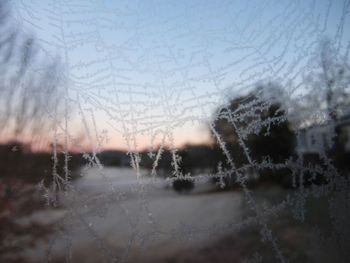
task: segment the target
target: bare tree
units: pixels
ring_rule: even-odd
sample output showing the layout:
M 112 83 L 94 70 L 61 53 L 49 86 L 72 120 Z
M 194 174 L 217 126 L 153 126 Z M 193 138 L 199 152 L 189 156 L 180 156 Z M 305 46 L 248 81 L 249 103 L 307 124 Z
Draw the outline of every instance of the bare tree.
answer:
M 41 51 L 40 47 L 33 36 L 19 31 L 11 16 L 11 7 L 9 1 L 0 1 L 0 121 L 1 125 L 0 130 L 2 137 L 8 140 L 21 140 L 34 137 L 39 138 L 46 137 L 47 132 L 53 120 L 52 116 L 58 110 L 61 100 L 61 77 L 59 63 L 57 59 L 48 60 Z
M 349 111 L 350 101 L 350 65 L 346 58 L 341 56 L 339 51 L 335 50 L 330 39 L 326 38 L 321 41 L 319 46 L 319 50 L 311 61 L 313 65 L 312 70 L 305 76 L 306 92 L 306 96 L 299 102 L 300 111 L 313 115 L 306 118 L 309 122 L 328 121 L 337 121 L 341 116 Z
M 342 60 L 337 57 L 337 53 L 332 47 L 331 43 L 329 39 L 325 39 L 321 44 L 320 64 L 322 69 L 321 74 L 321 80 L 323 80 L 325 88 L 326 106 L 328 117 L 332 120 L 336 121 L 338 118 L 338 114 L 344 106 L 348 106 L 350 97 L 349 91 L 350 79 L 350 69 L 347 61 Z

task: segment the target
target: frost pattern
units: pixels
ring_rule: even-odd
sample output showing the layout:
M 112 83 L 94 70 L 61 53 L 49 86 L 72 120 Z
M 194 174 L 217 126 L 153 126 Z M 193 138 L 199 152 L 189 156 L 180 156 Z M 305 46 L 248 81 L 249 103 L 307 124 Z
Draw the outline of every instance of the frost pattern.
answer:
M 312 197 L 316 200 L 327 199 L 333 228 L 331 237 L 338 241 L 343 258 L 349 258 L 346 245 L 349 241 L 348 213 L 341 212 L 349 210 L 349 183 L 348 172 L 339 169 L 334 162 L 332 148 L 338 137 L 337 128 L 341 123 L 341 118 L 349 113 L 350 66 L 349 62 L 350 40 L 348 30 L 350 1 L 208 1 L 141 1 L 129 2 L 64 0 L 42 1 L 19 1 L 13 1 L 15 19 L 25 31 L 35 31 L 42 51 L 52 57 L 58 56 L 62 64 L 61 72 L 65 89 L 62 95 L 62 119 L 53 108 L 48 110 L 55 123 L 52 133 L 53 165 L 52 169 L 53 185 L 47 188 L 42 184 L 48 204 L 59 205 L 59 199 L 64 198 L 68 213 L 57 224 L 57 233 L 65 239 L 67 254 L 65 260 L 69 262 L 72 256 L 73 239 L 70 234 L 79 224 L 94 242 L 106 262 L 128 261 L 129 252 L 133 246 L 148 249 L 146 243 L 163 235 L 182 240 L 191 240 L 197 235 L 204 232 L 237 231 L 250 225 L 257 225 L 260 230 L 261 242 L 269 244 L 276 262 L 291 262 L 271 224 L 271 218 L 277 220 L 289 210 L 294 218 L 304 224 L 308 213 L 307 204 Z M 180 222 L 175 229 L 164 232 L 150 210 L 148 195 L 163 183 L 159 166 L 168 150 L 171 156 L 168 164 L 173 168 L 166 177 L 169 183 L 179 180 L 191 180 L 196 183 L 204 178 L 219 178 L 219 185 L 223 188 L 230 183 L 238 184 L 244 196 L 245 204 L 252 214 L 235 225 L 212 226 L 208 229 Z M 217 146 L 224 157 L 217 163 L 215 173 L 198 175 L 184 172 L 176 138 L 189 127 L 207 126 L 213 145 Z M 99 153 L 108 143 L 122 141 L 128 149 L 129 161 L 137 179 L 132 194 L 137 196 L 139 213 L 137 218 L 130 218 L 130 212 L 122 203 L 129 198 L 109 175 L 99 158 Z M 100 236 L 88 218 L 99 216 L 108 219 L 109 207 L 116 202 L 121 202 L 121 213 L 133 231 L 124 241 L 124 250 L 118 253 L 110 248 L 110 244 Z M 286 121 L 290 123 L 296 146 L 294 153 L 283 159 L 254 153 L 251 140 L 259 135 L 270 136 L 275 126 L 282 126 Z M 279 203 L 272 205 L 260 204 L 250 183 L 266 175 L 266 170 L 272 172 L 284 170 L 293 186 Z M 86 162 L 85 169 L 95 169 L 103 182 L 104 191 L 95 195 L 86 195 L 71 182 L 70 149 L 81 152 Z M 150 172 L 152 180 L 145 182 L 141 163 L 145 157 L 140 151 L 148 144 L 148 157 L 152 162 Z M 265 262 L 263 257 L 251 249 L 252 257 L 245 262 Z M 311 149 L 319 162 L 306 161 L 304 153 Z M 320 242 L 328 238 L 315 227 L 314 232 Z M 60 152 L 64 152 L 63 171 L 58 170 Z M 147 232 L 140 231 L 138 225 L 148 223 Z M 239 147 L 234 151 L 231 146 L 236 139 Z M 46 260 L 50 260 L 51 249 L 49 245 Z M 241 101 L 230 100 L 239 96 Z M 317 182 L 321 176 L 324 183 Z

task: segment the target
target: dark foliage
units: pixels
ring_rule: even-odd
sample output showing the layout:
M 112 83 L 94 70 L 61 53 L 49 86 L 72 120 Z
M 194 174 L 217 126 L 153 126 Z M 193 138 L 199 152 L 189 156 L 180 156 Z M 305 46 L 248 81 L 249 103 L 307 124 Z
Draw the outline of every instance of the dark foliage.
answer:
M 241 168 L 250 163 L 240 141 L 239 135 L 243 137 L 243 135 L 237 133 L 248 129 L 255 125 L 261 125 L 259 132 L 250 132 L 247 136 L 242 139 L 245 145 L 249 150 L 250 159 L 256 162 L 262 162 L 268 158 L 272 162 L 276 164 L 286 163 L 284 162 L 295 154 L 296 138 L 294 133 L 291 129 L 289 121 L 285 117 L 285 113 L 278 101 L 270 104 L 256 95 L 258 90 L 250 94 L 231 100 L 228 106 L 222 108 L 217 113 L 218 118 L 214 121 L 214 127 L 224 142 L 237 168 Z M 262 169 L 258 171 L 251 171 L 258 174 L 259 181 L 255 183 L 264 182 L 276 183 L 283 186 L 291 186 L 291 172 L 287 169 L 277 169 Z M 226 167 L 229 166 L 225 157 L 221 154 L 221 161 Z M 236 128 L 232 126 L 232 119 L 235 115 L 244 117 L 238 117 L 234 120 Z M 254 113 L 246 115 L 249 111 Z M 234 184 L 226 183 L 228 186 Z M 219 144 L 215 142 L 219 149 Z M 233 181 L 235 176 L 232 176 Z
M 173 187 L 175 191 L 180 192 L 187 192 L 193 189 L 194 185 L 194 184 L 193 180 L 186 178 L 182 178 L 178 179 L 175 179 L 173 182 Z
M 2 157 L 0 160 L 0 178 L 8 178 L 22 180 L 27 183 L 36 184 L 43 180 L 46 185 L 49 185 L 52 181 L 53 158 L 51 152 L 34 152 L 30 151 L 30 147 L 19 142 L 11 142 L 6 144 L 0 145 L 0 154 Z M 70 179 L 76 178 L 78 170 L 84 162 L 80 154 L 69 153 L 69 161 Z M 62 175 L 64 172 L 64 162 L 65 156 L 63 153 L 59 153 L 57 157 L 58 161 L 57 168 L 57 172 Z

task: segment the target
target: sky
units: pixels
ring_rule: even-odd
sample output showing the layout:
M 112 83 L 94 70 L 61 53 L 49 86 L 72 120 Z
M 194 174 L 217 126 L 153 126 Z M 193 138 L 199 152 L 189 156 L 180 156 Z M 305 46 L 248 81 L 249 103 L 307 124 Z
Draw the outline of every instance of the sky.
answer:
M 310 61 L 316 56 L 319 43 L 327 35 L 341 54 L 349 52 L 349 0 L 304 0 L 202 1 L 169 1 L 151 0 L 147 1 L 59 0 L 13 0 L 13 16 L 21 31 L 37 36 L 43 58 L 55 60 L 59 59 L 62 64 L 63 88 L 66 92 L 65 117 L 68 123 L 67 130 L 61 129 L 58 134 L 70 136 L 70 143 L 74 145 L 74 139 L 84 135 L 84 142 L 94 149 L 115 148 L 133 150 L 156 147 L 162 143 L 179 147 L 187 143 L 203 143 L 208 141 L 210 136 L 207 127 L 216 109 L 232 98 L 251 90 L 257 83 L 269 81 L 277 82 L 284 86 L 299 86 L 305 73 L 311 68 Z

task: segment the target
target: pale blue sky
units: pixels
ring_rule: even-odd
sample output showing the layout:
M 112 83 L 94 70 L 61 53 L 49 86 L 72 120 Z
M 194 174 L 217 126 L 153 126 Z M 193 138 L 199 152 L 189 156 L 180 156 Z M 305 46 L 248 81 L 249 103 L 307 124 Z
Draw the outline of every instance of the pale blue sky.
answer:
M 349 11 L 349 1 L 306 0 L 204 1 L 124 1 L 80 0 L 76 1 L 54 0 L 14 0 L 14 16 L 25 32 L 34 32 L 47 56 L 55 57 L 58 53 L 64 65 L 71 105 L 75 106 L 80 102 L 84 114 L 71 113 L 71 123 L 73 132 L 82 128 L 81 116 L 85 118 L 90 128 L 95 121 L 99 133 L 105 128 L 111 141 L 103 147 L 126 147 L 125 138 L 129 138 L 131 149 L 136 140 L 139 148 L 150 144 L 153 135 L 159 143 L 164 133 L 166 142 L 170 144 L 172 135 L 177 145 L 187 142 L 202 142 L 208 138 L 203 125 L 216 107 L 231 97 L 250 88 L 260 81 L 267 80 L 277 81 L 285 85 L 291 82 L 298 85 L 304 72 L 308 70 L 308 63 L 322 37 L 329 36 L 344 54 L 349 44 L 349 18 L 345 11 Z

